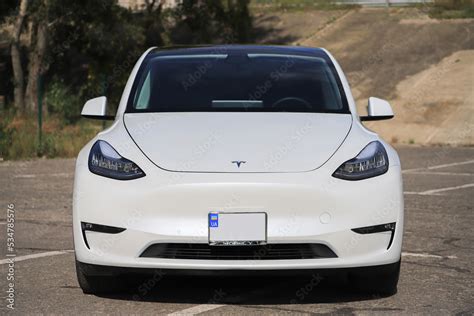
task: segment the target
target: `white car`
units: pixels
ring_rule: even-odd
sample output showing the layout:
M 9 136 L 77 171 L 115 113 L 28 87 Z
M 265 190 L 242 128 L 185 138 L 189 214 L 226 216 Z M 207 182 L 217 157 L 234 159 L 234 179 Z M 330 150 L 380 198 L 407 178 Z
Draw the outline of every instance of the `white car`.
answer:
M 228 45 L 188 48 L 149 49 L 139 59 L 130 75 L 114 118 L 106 115 L 106 97 L 100 97 L 88 101 L 81 112 L 84 117 L 115 120 L 111 127 L 100 133 L 80 151 L 76 163 L 73 206 L 73 224 L 77 274 L 83 293 L 96 293 L 118 290 L 125 275 L 139 272 L 224 274 L 255 273 L 297 273 L 318 270 L 344 274 L 358 288 L 380 293 L 395 293 L 399 276 L 404 218 L 403 192 L 400 161 L 396 151 L 376 134 L 363 126 L 360 121 L 389 119 L 394 115 L 388 102 L 373 97 L 368 100 L 368 116 L 359 116 L 345 75 L 329 52 L 318 48 Z

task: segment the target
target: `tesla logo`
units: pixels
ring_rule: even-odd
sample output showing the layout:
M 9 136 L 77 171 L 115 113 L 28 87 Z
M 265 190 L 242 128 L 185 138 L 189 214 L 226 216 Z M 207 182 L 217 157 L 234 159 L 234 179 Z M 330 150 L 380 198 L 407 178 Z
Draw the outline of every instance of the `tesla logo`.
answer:
M 237 165 L 238 168 L 240 168 L 241 164 L 243 164 L 247 162 L 245 161 L 232 161 L 232 163 Z

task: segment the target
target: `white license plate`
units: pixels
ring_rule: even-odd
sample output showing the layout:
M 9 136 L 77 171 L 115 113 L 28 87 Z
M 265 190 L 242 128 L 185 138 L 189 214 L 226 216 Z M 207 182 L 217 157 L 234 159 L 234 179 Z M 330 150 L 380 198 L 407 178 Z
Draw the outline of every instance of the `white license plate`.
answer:
M 211 212 L 208 219 L 209 235 L 209 245 L 248 245 L 265 244 L 267 237 L 267 214 L 263 212 L 250 212 L 246 213 L 242 212 Z

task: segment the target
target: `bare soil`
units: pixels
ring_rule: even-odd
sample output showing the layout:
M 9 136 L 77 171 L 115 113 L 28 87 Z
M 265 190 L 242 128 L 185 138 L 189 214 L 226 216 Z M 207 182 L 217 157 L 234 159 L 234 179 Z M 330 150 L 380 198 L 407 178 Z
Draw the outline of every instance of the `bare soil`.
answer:
M 360 113 L 364 114 L 368 97 L 375 96 L 389 100 L 394 108 L 397 117 L 389 122 L 373 122 L 367 125 L 382 135 L 385 139 L 394 143 L 411 143 L 427 145 L 439 144 L 462 145 L 474 145 L 473 131 L 474 125 L 474 101 L 473 97 L 474 83 L 474 19 L 446 20 L 430 19 L 423 10 L 415 8 L 363 8 L 346 11 L 309 11 L 260 14 L 256 19 L 256 26 L 264 33 L 258 39 L 263 43 L 289 44 L 327 48 L 338 60 L 349 79 Z

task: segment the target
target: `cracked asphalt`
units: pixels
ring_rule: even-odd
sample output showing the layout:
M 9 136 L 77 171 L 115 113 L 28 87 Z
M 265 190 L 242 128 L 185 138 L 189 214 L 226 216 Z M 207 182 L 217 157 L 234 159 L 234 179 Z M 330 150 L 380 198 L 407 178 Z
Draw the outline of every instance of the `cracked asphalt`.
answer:
M 334 277 L 320 278 L 313 276 L 302 278 L 186 278 L 151 278 L 129 294 L 102 296 L 84 295 L 78 286 L 75 274 L 72 235 L 72 216 L 71 207 L 74 165 L 74 159 L 37 160 L 14 162 L 0 162 L 0 288 L 1 292 L 0 313 L 86 314 L 91 313 L 119 314 L 163 314 L 178 313 L 211 315 L 272 314 L 334 314 L 359 315 L 387 313 L 391 314 L 470 315 L 474 314 L 474 229 L 474 148 L 424 147 L 399 147 L 404 173 L 406 224 L 400 281 L 397 295 L 383 297 L 352 293 L 344 280 Z M 10 310 L 7 276 L 12 273 L 7 256 L 7 210 L 14 203 L 15 219 L 14 309 Z

